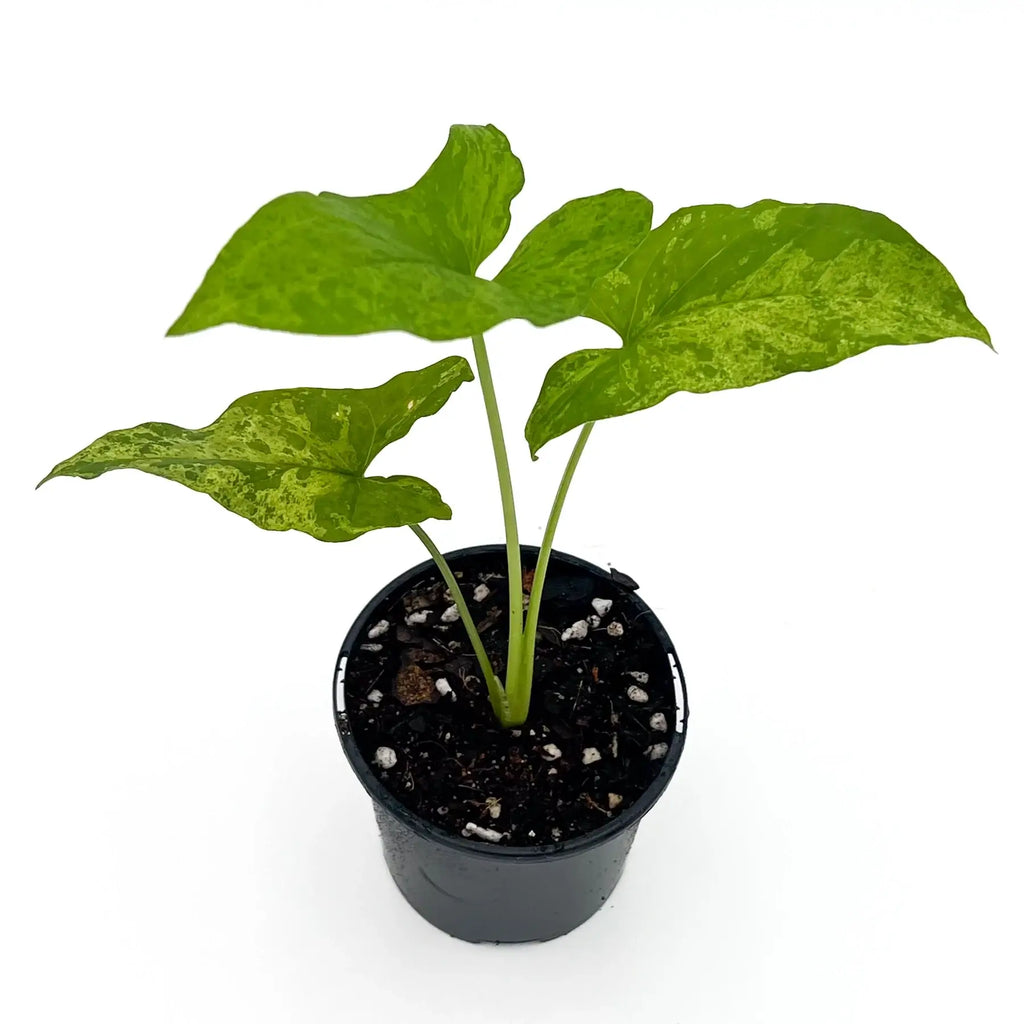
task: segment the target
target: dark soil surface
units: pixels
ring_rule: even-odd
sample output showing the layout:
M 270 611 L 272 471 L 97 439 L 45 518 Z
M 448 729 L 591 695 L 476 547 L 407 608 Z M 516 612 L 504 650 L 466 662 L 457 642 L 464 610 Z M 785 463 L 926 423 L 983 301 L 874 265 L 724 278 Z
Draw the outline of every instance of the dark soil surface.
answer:
M 542 601 L 531 712 L 522 729 L 503 729 L 493 714 L 481 674 L 461 621 L 445 622 L 442 617 L 452 603 L 438 571 L 424 573 L 403 594 L 375 609 L 349 654 L 345 675 L 346 728 L 350 729 L 367 764 L 402 804 L 443 830 L 506 846 L 531 846 L 561 842 L 600 827 L 635 803 L 658 774 L 668 744 L 674 741 L 677 710 L 671 669 L 662 645 L 634 597 L 628 576 L 602 579 L 552 560 Z M 508 621 L 507 569 L 503 555 L 451 561 L 498 677 L 504 678 Z M 562 640 L 563 633 L 576 622 L 590 619 L 585 637 Z M 531 590 L 533 560 L 524 552 L 524 590 Z M 611 607 L 597 619 L 593 599 L 611 600 Z

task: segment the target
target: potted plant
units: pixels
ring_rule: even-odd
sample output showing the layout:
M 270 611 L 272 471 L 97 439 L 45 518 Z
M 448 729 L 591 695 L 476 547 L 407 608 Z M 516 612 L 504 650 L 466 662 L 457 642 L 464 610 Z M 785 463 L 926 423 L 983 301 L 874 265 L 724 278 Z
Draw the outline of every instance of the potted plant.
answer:
M 105 434 L 46 476 L 96 477 L 112 469 L 134 468 L 183 483 L 268 530 L 296 529 L 324 541 L 348 541 L 377 528 L 408 526 L 431 556 L 383 588 L 358 617 L 342 646 L 333 682 L 335 719 L 345 754 L 373 800 L 389 868 L 405 896 L 427 919 L 462 939 L 505 941 L 544 939 L 565 933 L 596 911 L 614 887 L 641 817 L 660 796 L 678 763 L 686 730 L 686 693 L 671 641 L 628 577 L 553 551 L 555 531 L 570 483 L 596 421 L 648 408 L 677 391 L 703 392 L 742 387 L 830 365 L 874 347 L 964 336 L 991 343 L 946 268 L 903 229 L 880 214 L 841 205 L 761 201 L 745 208 L 717 205 L 682 208 L 652 231 L 652 204 L 637 192 L 618 190 L 572 200 L 533 227 L 494 279 L 478 278 L 476 269 L 504 238 L 524 174 L 504 135 L 492 126 L 454 126 L 444 149 L 417 184 L 399 193 L 353 198 L 328 193 L 283 195 L 260 209 L 226 244 L 169 334 L 178 335 L 230 322 L 289 332 L 342 336 L 400 329 L 434 342 L 470 338 L 495 458 L 505 529 L 505 543 L 441 554 L 421 524 L 452 516 L 435 487 L 418 477 L 368 475 L 375 456 L 475 377 L 467 359 L 452 355 L 368 389 L 302 388 L 246 394 L 201 430 L 154 422 Z M 550 367 L 524 430 L 533 458 L 550 439 L 580 428 L 539 547 L 521 546 L 504 438 L 483 334 L 504 319 L 523 318 L 540 327 L 583 315 L 616 331 L 622 346 L 574 352 Z

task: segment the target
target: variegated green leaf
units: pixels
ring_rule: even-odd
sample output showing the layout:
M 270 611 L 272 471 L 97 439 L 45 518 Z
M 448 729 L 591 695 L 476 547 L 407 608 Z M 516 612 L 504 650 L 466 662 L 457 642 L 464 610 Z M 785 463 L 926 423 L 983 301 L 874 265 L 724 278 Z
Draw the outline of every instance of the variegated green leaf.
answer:
M 292 193 L 270 201 L 236 232 L 210 268 L 197 292 L 168 333 L 183 334 L 228 322 L 301 333 L 344 335 L 391 329 L 405 330 L 435 340 L 463 337 L 479 323 L 503 318 L 503 292 L 473 276 L 480 263 L 501 241 L 509 227 L 511 199 L 522 189 L 523 172 L 504 135 L 496 127 L 453 125 L 444 150 L 416 185 L 396 193 L 353 198 L 327 193 Z
M 369 477 L 364 474 L 381 449 L 405 435 L 415 421 L 438 411 L 461 384 L 474 378 L 466 359 L 452 356 L 421 370 L 402 373 L 377 388 L 329 390 L 304 388 L 259 392 L 238 399 L 210 426 L 193 431 L 165 423 L 150 423 L 108 433 L 71 458 L 57 465 L 42 482 L 61 475 L 93 478 L 114 469 L 132 468 L 176 481 L 208 495 L 227 508 L 267 530 L 299 530 L 323 541 L 347 541 L 374 529 L 418 523 L 429 518 L 449 519 L 452 512 L 432 485 L 410 476 Z
M 704 392 L 754 385 L 792 372 L 819 369 L 879 345 L 914 344 L 960 335 L 989 342 L 988 332 L 966 307 L 963 295 L 946 268 L 903 229 L 880 214 L 841 205 L 786 204 L 767 199 L 745 208 L 717 205 L 681 209 L 655 230 L 617 267 L 596 283 L 585 314 L 611 326 L 623 340 L 622 348 L 579 351 L 560 360 L 549 370 L 525 430 L 534 457 L 542 444 L 583 423 L 651 407 L 676 391 Z
M 475 276 L 477 268 L 502 240 L 509 226 L 511 201 L 523 185 L 522 167 L 502 133 L 492 126 L 453 126 L 446 147 L 417 184 L 398 193 L 352 198 L 330 193 L 291 193 L 270 201 L 234 234 L 208 271 L 198 291 L 168 333 L 176 336 L 228 322 L 299 333 L 347 335 L 399 329 L 435 341 L 473 336 L 507 319 L 524 318 L 543 326 L 581 313 L 592 282 L 619 262 L 650 230 L 650 203 L 640 195 L 620 190 L 569 202 L 529 234 L 495 283 Z

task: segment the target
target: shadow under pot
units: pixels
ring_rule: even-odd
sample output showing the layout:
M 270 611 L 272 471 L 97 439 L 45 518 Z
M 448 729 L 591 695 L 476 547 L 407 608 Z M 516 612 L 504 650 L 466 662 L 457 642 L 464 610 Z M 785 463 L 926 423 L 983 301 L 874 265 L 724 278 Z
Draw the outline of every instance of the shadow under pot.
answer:
M 627 576 L 553 551 L 542 598 L 530 716 L 521 728 L 505 729 L 496 720 L 469 641 L 436 565 L 429 560 L 400 575 L 370 601 L 345 637 L 333 680 L 335 720 L 344 753 L 372 800 L 388 869 L 404 897 L 424 919 L 456 938 L 481 942 L 545 941 L 570 932 L 594 914 L 614 891 L 641 819 L 662 794 L 678 764 L 686 736 L 687 708 L 684 682 L 670 638 Z M 503 678 L 508 628 L 508 584 L 505 546 L 490 545 L 461 549 L 445 556 L 457 577 L 496 673 Z M 523 589 L 529 595 L 538 548 L 522 546 Z

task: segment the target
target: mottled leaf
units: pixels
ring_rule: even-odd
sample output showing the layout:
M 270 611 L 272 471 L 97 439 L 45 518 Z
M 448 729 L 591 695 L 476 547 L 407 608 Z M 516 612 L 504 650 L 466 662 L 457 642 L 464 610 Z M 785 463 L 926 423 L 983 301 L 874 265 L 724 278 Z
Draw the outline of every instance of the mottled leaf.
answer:
M 438 411 L 461 384 L 474 378 L 466 359 L 451 356 L 421 370 L 402 373 L 377 388 L 331 390 L 304 388 L 258 392 L 238 399 L 210 426 L 193 431 L 165 423 L 150 423 L 108 433 L 71 458 L 57 465 L 42 482 L 61 475 L 93 478 L 111 470 L 132 468 L 176 481 L 210 496 L 227 508 L 267 530 L 299 530 L 323 541 L 347 541 L 373 529 L 418 523 L 429 518 L 449 519 L 452 513 L 433 486 L 412 476 L 369 477 L 364 474 L 381 449 L 405 435 L 415 421 Z
M 168 333 L 176 336 L 228 322 L 299 333 L 346 335 L 398 329 L 435 341 L 469 337 L 510 318 L 524 318 L 543 326 L 581 313 L 592 282 L 619 262 L 650 230 L 650 204 L 643 196 L 621 190 L 571 201 L 530 232 L 496 282 L 474 276 L 481 262 L 501 242 L 509 226 L 511 201 L 523 185 L 523 172 L 504 135 L 494 127 L 456 125 L 438 159 L 415 185 L 401 192 L 352 198 L 330 193 L 291 193 L 270 201 L 234 234 L 208 271 L 198 291 Z
M 197 292 L 168 333 L 183 334 L 228 322 L 302 333 L 346 335 L 398 328 L 436 340 L 467 336 L 478 323 L 502 319 L 503 291 L 473 276 L 480 263 L 501 241 L 509 227 L 511 199 L 522 189 L 523 172 L 504 135 L 495 126 L 452 126 L 447 145 L 423 177 L 414 186 L 396 193 L 353 198 L 327 193 L 291 193 L 270 201 L 236 232 L 210 268 Z
M 585 314 L 612 327 L 624 342 L 620 348 L 579 351 L 560 360 L 549 370 L 527 425 L 526 436 L 534 455 L 543 444 L 580 424 L 651 407 L 676 391 L 705 392 L 754 385 L 792 372 L 819 369 L 879 345 L 914 344 L 958 335 L 989 342 L 988 332 L 967 308 L 962 294 L 946 268 L 903 229 L 880 214 L 838 204 L 796 205 L 765 200 L 744 208 L 718 205 L 681 209 L 655 230 L 617 267 L 595 284 Z

